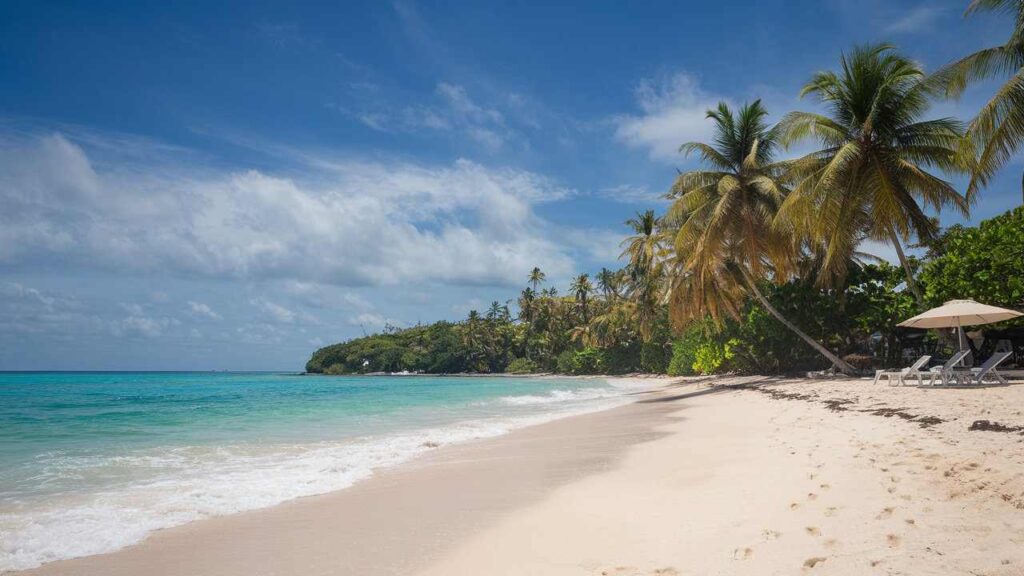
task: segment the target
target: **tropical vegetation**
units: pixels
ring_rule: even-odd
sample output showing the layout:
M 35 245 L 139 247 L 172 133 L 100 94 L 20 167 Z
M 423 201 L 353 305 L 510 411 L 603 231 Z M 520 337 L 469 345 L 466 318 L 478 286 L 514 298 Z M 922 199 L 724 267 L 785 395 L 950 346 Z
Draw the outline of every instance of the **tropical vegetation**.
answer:
M 319 349 L 306 366 L 309 372 L 342 373 L 392 371 L 510 373 L 553 372 L 579 374 L 650 372 L 684 375 L 723 372 L 780 373 L 827 369 L 850 372 L 898 362 L 908 350 L 943 344 L 934 334 L 900 330 L 897 322 L 948 299 L 968 297 L 1011 308 L 1024 308 L 1024 207 L 971 226 L 958 225 L 940 230 L 937 215 L 946 209 L 965 219 L 982 190 L 1024 143 L 1024 3 L 1020 0 L 973 0 L 966 14 L 995 9 L 1013 16 L 1014 30 L 1005 44 L 972 54 L 931 74 L 888 43 L 855 47 L 840 57 L 837 69 L 813 73 L 799 95 L 815 100 L 821 112 L 793 111 L 771 125 L 767 108 L 757 98 L 737 108 L 723 103 L 706 113 L 714 133 L 709 142 L 684 142 L 679 151 L 699 164 L 678 174 L 665 197 L 671 202 L 663 214 L 646 209 L 625 222 L 629 235 L 622 241 L 621 267 L 571 277 L 563 296 L 538 266 L 524 275 L 525 285 L 515 301 L 495 302 L 482 314 L 473 310 L 464 320 L 395 329 Z M 928 115 L 936 100 L 958 96 L 972 81 L 993 77 L 1007 79 L 969 122 Z M 890 246 L 898 266 L 863 252 L 865 245 Z M 789 146 L 813 146 L 811 152 L 792 158 Z M 962 175 L 967 183 L 962 193 L 955 183 Z M 917 247 L 920 258 L 906 252 Z

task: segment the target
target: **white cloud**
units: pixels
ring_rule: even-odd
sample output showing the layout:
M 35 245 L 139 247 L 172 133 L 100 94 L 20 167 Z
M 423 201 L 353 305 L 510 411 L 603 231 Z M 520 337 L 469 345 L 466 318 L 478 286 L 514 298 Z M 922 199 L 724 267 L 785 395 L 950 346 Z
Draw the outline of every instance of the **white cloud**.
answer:
M 250 304 L 258 308 L 269 315 L 276 321 L 280 323 L 293 323 L 296 319 L 297 314 L 293 311 L 276 303 L 260 298 L 255 298 L 250 300 Z
M 889 33 L 907 33 L 918 32 L 931 29 L 933 25 L 945 10 L 943 7 L 928 5 L 923 5 L 912 9 L 905 14 L 893 21 L 884 28 L 884 32 Z
M 98 317 L 83 310 L 83 306 L 75 299 L 43 291 L 17 282 L 0 282 L 0 341 L 11 338 L 16 334 L 50 334 L 54 340 L 71 340 L 79 338 L 83 334 L 94 334 L 105 330 L 106 324 Z
M 392 318 L 388 318 L 380 314 L 369 312 L 365 312 L 349 318 L 348 323 L 353 326 L 360 326 L 364 328 L 373 331 L 379 330 L 388 325 L 399 326 L 404 323 Z
M 140 336 L 146 338 L 157 338 L 161 336 L 166 328 L 177 323 L 173 319 L 165 317 L 159 318 L 137 315 L 131 315 L 121 320 L 112 322 L 110 326 L 112 334 L 116 336 Z
M 644 204 L 665 203 L 664 192 L 654 192 L 645 186 L 626 184 L 601 189 L 599 193 L 602 197 L 611 200 L 622 203 L 631 204 Z
M 220 320 L 222 319 L 221 315 L 216 312 L 207 304 L 190 300 L 187 303 L 187 312 L 192 316 L 198 318 L 205 318 L 215 320 Z
M 635 90 L 635 96 L 642 113 L 638 115 L 625 115 L 616 119 L 616 137 L 629 146 L 646 150 L 652 159 L 665 161 L 670 160 L 680 161 L 681 157 L 678 152 L 680 145 L 689 141 L 707 141 L 713 134 L 712 123 L 706 119 L 706 110 L 716 107 L 721 98 L 710 95 L 702 90 L 694 77 L 685 73 L 680 73 L 656 80 L 643 79 Z
M 403 132 L 436 131 L 455 133 L 468 138 L 493 153 L 498 151 L 517 134 L 508 126 L 504 114 L 496 108 L 481 105 L 471 97 L 465 87 L 440 81 L 435 88 L 435 103 L 408 105 L 397 110 L 381 104 L 379 96 L 373 95 L 369 99 L 360 94 L 360 99 L 366 100 L 363 111 L 354 112 L 346 106 L 334 105 L 329 106 L 354 118 L 367 127 L 383 132 Z
M 60 134 L 35 137 L 0 138 L 0 264 L 57 263 L 124 271 L 158 271 L 187 276 L 254 279 L 283 278 L 334 285 L 394 284 L 412 281 L 490 284 L 518 284 L 522 271 L 538 265 L 555 273 L 572 271 L 572 252 L 551 238 L 548 225 L 534 213 L 534 204 L 560 199 L 573 193 L 534 173 L 506 168 L 489 168 L 463 159 L 448 165 L 425 165 L 316 158 L 305 173 L 308 181 L 251 171 L 219 171 L 191 166 L 153 167 L 143 161 L 95 162 L 84 149 Z

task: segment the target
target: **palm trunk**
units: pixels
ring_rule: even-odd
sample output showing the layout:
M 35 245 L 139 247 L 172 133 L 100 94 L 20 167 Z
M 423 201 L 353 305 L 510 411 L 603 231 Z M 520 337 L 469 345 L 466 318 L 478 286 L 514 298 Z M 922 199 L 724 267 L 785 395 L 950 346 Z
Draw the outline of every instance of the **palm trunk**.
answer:
M 809 345 L 824 356 L 841 372 L 845 374 L 851 374 L 856 372 L 853 366 L 841 359 L 815 340 L 801 330 L 794 324 L 787 319 L 766 299 L 757 286 L 755 281 L 743 270 L 743 277 L 751 291 L 762 306 L 774 317 L 780 322 L 796 334 Z
M 920 310 L 924 310 L 925 306 L 923 296 L 917 283 L 914 277 L 909 263 L 903 251 L 899 238 L 894 229 L 890 226 L 889 231 L 891 242 L 896 251 L 899 260 L 904 270 L 906 278 L 906 282 L 908 287 L 914 295 Z
M 917 283 L 913 276 L 912 271 L 900 244 L 899 238 L 894 229 L 889 227 L 890 238 L 905 273 L 906 281 L 908 287 L 914 295 L 918 305 L 919 310 L 925 310 L 926 308 L 923 296 Z M 947 345 L 954 345 L 953 339 L 950 333 L 939 329 L 934 329 L 939 340 Z M 957 341 L 956 346 L 960 345 Z

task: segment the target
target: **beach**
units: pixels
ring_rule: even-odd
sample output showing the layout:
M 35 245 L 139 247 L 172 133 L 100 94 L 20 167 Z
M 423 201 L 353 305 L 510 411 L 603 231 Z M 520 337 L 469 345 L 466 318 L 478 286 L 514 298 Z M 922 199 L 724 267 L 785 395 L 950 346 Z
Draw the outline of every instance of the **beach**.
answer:
M 708 574 L 1020 574 L 1024 568 L 1024 434 L 1012 428 L 1024 425 L 1024 386 L 973 389 L 924 389 L 872 385 L 870 380 L 785 380 L 750 377 L 705 379 L 669 384 L 651 393 L 634 393 L 635 403 L 515 430 L 502 436 L 444 447 L 337 492 L 297 499 L 269 508 L 204 520 L 156 532 L 140 544 L 112 553 L 55 562 L 18 574 L 277 574 L 281 575 L 356 574 L 569 574 L 573 575 Z

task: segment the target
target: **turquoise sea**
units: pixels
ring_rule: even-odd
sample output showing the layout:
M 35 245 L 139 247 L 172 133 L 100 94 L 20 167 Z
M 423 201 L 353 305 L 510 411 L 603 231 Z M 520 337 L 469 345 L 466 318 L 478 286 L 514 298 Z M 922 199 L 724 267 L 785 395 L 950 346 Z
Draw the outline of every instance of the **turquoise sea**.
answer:
M 513 429 L 570 415 L 605 409 L 626 402 L 632 389 L 613 380 L 550 378 L 419 377 L 340 377 L 258 373 L 0 373 L 0 571 L 29 568 L 48 561 L 111 551 L 139 541 L 154 530 L 208 517 L 273 505 L 289 499 L 341 489 L 372 475 L 375 469 L 396 465 L 442 445 L 500 435 Z

